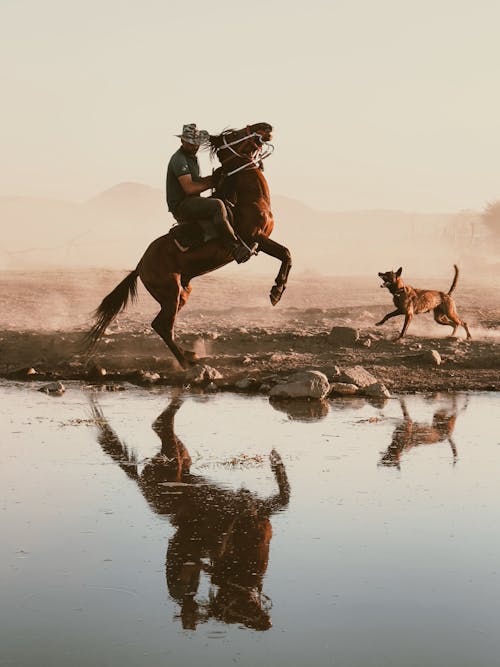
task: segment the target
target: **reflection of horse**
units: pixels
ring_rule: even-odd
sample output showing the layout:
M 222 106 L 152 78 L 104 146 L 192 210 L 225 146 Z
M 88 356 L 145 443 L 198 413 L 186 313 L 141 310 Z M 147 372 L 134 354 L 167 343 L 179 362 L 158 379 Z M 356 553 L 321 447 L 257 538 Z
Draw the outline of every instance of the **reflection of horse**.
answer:
M 270 517 L 288 505 L 290 490 L 284 466 L 277 452 L 273 450 L 270 456 L 271 467 L 278 485 L 278 493 L 265 500 L 246 490 L 231 491 L 190 472 L 191 459 L 187 450 L 174 431 L 174 417 L 183 401 L 174 398 L 153 424 L 153 428 L 161 440 L 161 451 L 147 463 L 140 474 L 136 461 L 111 428 L 97 405 L 93 402 L 92 409 L 99 431 L 98 440 L 104 451 L 120 465 L 128 476 L 136 480 L 144 496 L 157 514 L 168 515 L 176 531 L 169 543 L 166 561 L 166 576 L 169 593 L 180 606 L 180 617 L 184 628 L 195 629 L 198 622 L 207 621 L 212 617 L 227 623 L 240 623 L 257 630 L 265 630 L 271 627 L 270 600 L 262 593 L 263 581 L 267 569 L 270 543 L 272 532 Z M 196 599 L 202 573 L 206 573 L 211 582 L 209 599 L 201 602 Z
M 456 396 L 453 396 L 451 408 L 448 410 L 444 407 L 437 410 L 434 414 L 431 424 L 413 421 L 408 411 L 404 400 L 400 400 L 403 416 L 403 420 L 397 425 L 393 433 L 392 441 L 387 450 L 382 456 L 380 460 L 381 465 L 400 468 L 400 460 L 403 452 L 407 452 L 417 446 L 434 444 L 447 441 L 450 445 L 454 464 L 457 458 L 457 450 L 452 437 L 458 414 L 466 409 L 467 403 L 459 410 L 457 403 Z
M 112 321 L 136 295 L 136 281 L 139 276 L 145 287 L 161 306 L 160 312 L 151 324 L 153 328 L 165 342 L 181 365 L 186 367 L 198 359 L 193 351 L 183 350 L 174 340 L 174 324 L 177 313 L 187 301 L 192 289 L 190 282 L 192 278 L 215 270 L 233 261 L 231 253 L 217 237 L 200 246 L 183 253 L 176 244 L 171 231 L 150 244 L 135 269 L 109 294 L 104 298 L 95 313 L 95 323 L 86 336 L 87 349 L 92 349 Z M 258 250 L 281 260 L 281 266 L 270 293 L 271 304 L 276 305 L 284 291 L 291 265 L 291 257 L 288 249 L 269 239 L 274 223 L 270 205 L 269 189 L 259 161 L 262 144 L 270 140 L 272 128 L 268 123 L 260 123 L 238 130 L 225 132 L 220 135 L 210 136 L 210 145 L 212 152 L 217 154 L 222 165 L 221 195 L 234 203 L 235 230 L 248 247 L 257 244 Z

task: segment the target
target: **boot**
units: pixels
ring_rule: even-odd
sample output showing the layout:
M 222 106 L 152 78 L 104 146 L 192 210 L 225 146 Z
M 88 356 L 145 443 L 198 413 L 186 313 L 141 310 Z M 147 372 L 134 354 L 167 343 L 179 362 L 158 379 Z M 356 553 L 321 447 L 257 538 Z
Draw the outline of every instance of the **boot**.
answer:
M 234 259 L 238 264 L 243 263 L 249 260 L 252 255 L 251 251 L 239 243 L 237 242 L 231 245 L 230 249 L 232 255 Z

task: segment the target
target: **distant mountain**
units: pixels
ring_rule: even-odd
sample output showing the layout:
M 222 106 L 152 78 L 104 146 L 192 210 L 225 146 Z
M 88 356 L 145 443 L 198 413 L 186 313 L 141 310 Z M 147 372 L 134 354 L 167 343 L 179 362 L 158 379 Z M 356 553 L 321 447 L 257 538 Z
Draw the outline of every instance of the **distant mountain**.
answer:
M 0 245 L 0 268 L 86 267 L 133 268 L 146 246 L 155 238 L 167 232 L 174 221 L 167 210 L 163 191 L 140 183 L 129 182 L 118 184 L 83 202 L 76 202 L 16 197 L 0 197 L 0 218 L 3 230 Z M 272 238 L 290 247 L 294 261 L 294 272 L 306 271 L 342 275 L 370 273 L 402 265 L 418 265 L 424 272 L 438 263 L 452 264 L 463 250 L 464 238 L 453 230 L 454 214 L 420 214 L 398 211 L 354 211 L 336 212 L 315 210 L 294 199 L 276 195 L 272 201 L 276 224 Z M 233 267 L 240 272 L 277 272 L 278 266 L 275 259 L 260 257 L 242 267 Z

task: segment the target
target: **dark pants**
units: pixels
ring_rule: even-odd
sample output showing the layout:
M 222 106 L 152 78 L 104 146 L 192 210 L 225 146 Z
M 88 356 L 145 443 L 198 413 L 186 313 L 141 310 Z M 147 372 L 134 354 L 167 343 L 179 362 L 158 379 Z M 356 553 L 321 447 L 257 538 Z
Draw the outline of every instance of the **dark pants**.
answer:
M 233 244 L 237 240 L 234 231 L 227 217 L 227 212 L 224 204 L 221 199 L 196 196 L 191 196 L 185 198 L 175 209 L 174 216 L 180 223 L 185 222 L 195 222 L 204 219 L 208 219 L 212 220 L 223 241 Z

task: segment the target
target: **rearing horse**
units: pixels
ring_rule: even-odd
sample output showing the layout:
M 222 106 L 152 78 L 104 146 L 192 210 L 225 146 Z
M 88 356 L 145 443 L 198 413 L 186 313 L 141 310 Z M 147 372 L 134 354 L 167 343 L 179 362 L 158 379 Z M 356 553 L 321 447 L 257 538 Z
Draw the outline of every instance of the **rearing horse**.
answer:
M 95 312 L 95 323 L 85 337 L 87 352 L 93 348 L 111 322 L 126 306 L 129 300 L 136 297 L 138 276 L 147 290 L 161 306 L 161 310 L 151 324 L 153 328 L 165 342 L 183 368 L 195 363 L 198 358 L 194 351 L 182 349 L 174 340 L 174 326 L 176 315 L 185 304 L 192 290 L 190 283 L 193 278 L 213 271 L 233 261 L 231 254 L 219 238 L 210 240 L 200 247 L 181 252 L 171 232 L 154 240 L 146 250 L 135 269 L 105 297 Z M 212 155 L 217 155 L 221 165 L 221 172 L 219 195 L 232 201 L 234 205 L 235 232 L 250 248 L 256 244 L 256 249 L 281 261 L 281 265 L 270 293 L 270 299 L 273 306 L 277 304 L 283 294 L 291 266 L 291 256 L 289 250 L 269 238 L 274 226 L 273 215 L 271 211 L 269 187 L 262 171 L 261 161 L 265 147 L 271 139 L 272 126 L 266 123 L 258 123 L 239 130 L 227 130 L 219 135 L 210 135 L 210 148 Z

